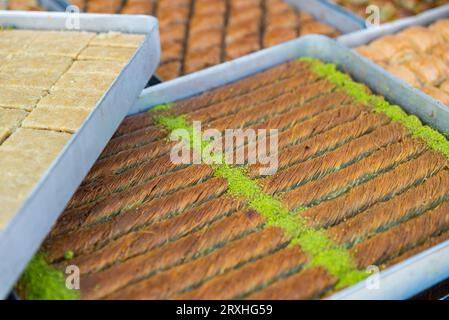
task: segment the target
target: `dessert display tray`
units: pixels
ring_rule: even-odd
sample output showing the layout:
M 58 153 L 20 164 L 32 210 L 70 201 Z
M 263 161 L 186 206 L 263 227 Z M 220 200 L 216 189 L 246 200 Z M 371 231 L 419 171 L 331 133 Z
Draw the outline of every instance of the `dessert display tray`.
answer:
M 345 7 L 335 3 L 330 0 L 315 0 L 320 2 L 324 5 L 339 13 L 344 15 L 348 18 L 352 20 L 353 22 L 358 24 L 364 28 L 366 27 L 365 19 L 346 8 Z M 449 7 L 449 4 L 445 4 L 422 12 L 416 15 L 397 19 L 389 22 L 381 23 L 387 25 L 392 23 L 396 23 L 416 18 L 424 14 L 432 13 L 445 8 Z
M 66 9 L 70 4 L 68 1 L 62 0 L 38 0 L 38 2 L 42 8 L 43 8 L 49 11 L 65 11 Z
M 390 35 L 394 35 L 407 28 L 417 26 L 427 26 L 441 19 L 448 18 L 449 16 L 449 6 L 444 6 L 417 16 L 388 24 L 383 25 L 379 28 L 367 29 L 359 31 L 349 35 L 345 35 L 338 39 L 339 42 L 350 48 L 357 48 L 371 43 L 377 39 Z M 444 128 L 444 123 L 448 121 L 446 114 L 436 110 L 425 108 L 421 110 L 417 108 L 416 112 L 421 118 L 438 122 L 440 124 L 435 124 L 436 128 L 440 125 L 441 130 L 445 131 Z M 424 94 L 420 89 L 416 88 L 399 78 L 397 78 L 399 82 L 403 83 L 403 86 L 410 90 L 419 92 L 420 94 Z M 447 108 L 443 103 L 428 96 L 428 98 L 432 100 L 442 108 Z M 380 66 L 367 58 L 367 64 L 373 64 L 375 68 L 385 70 Z
M 73 4 L 81 5 L 80 9 L 87 12 L 119 12 L 125 14 L 150 14 L 159 18 L 162 51 L 161 56 L 161 61 L 156 73 L 162 80 L 170 80 L 247 54 L 297 37 L 302 34 L 316 33 L 331 36 L 358 30 L 362 27 L 343 13 L 336 12 L 320 2 L 308 0 L 263 0 L 253 1 L 231 0 L 221 0 L 212 2 L 197 0 L 179 0 L 167 2 L 155 0 L 149 0 L 145 2 L 134 0 L 119 2 L 113 0 L 72 1 Z M 312 14 L 313 19 L 308 15 L 302 15 L 302 13 Z M 294 8 L 299 9 L 299 13 L 294 12 Z
M 138 101 L 130 111 L 130 114 L 136 114 L 147 110 L 152 107 L 169 102 L 187 98 L 248 76 L 282 63 L 302 56 L 315 57 L 323 61 L 335 64 L 343 71 L 348 73 L 357 81 L 365 84 L 378 94 L 382 95 L 389 101 L 399 105 L 406 111 L 412 114 L 418 114 L 424 122 L 443 132 L 449 132 L 449 111 L 429 97 L 415 90 L 411 90 L 401 82 L 384 71 L 332 40 L 319 36 L 309 36 L 301 39 L 294 40 L 277 47 L 270 48 L 212 68 L 146 89 L 142 93 Z M 385 270 L 379 274 L 380 285 L 378 289 L 373 290 L 363 281 L 330 297 L 330 299 L 402 299 L 409 298 L 441 281 L 449 276 L 449 241 L 446 241 Z
M 365 28 L 365 22 L 360 19 L 355 19 L 353 14 L 345 10 L 341 10 L 336 6 L 330 5 L 328 2 L 319 0 L 286 0 L 286 1 L 299 9 L 310 13 L 316 17 L 320 21 L 325 22 L 335 27 L 343 33 L 346 34 L 354 32 Z
M 399 20 L 391 23 L 384 24 L 378 27 L 360 30 L 353 33 L 341 36 L 338 40 L 341 43 L 351 48 L 359 47 L 375 40 L 383 36 L 396 33 L 399 31 L 408 27 L 420 25 L 427 25 L 440 19 L 449 17 L 449 5 L 434 9 L 433 9 L 418 15 L 417 16 Z
M 4 230 L 0 231 L 0 297 L 5 297 L 43 240 L 81 182 L 127 113 L 129 109 L 153 73 L 159 60 L 160 49 L 157 22 L 155 18 L 140 16 L 90 15 L 79 15 L 81 31 L 102 32 L 115 31 L 125 33 L 145 34 L 145 39 L 80 127 L 67 143 L 59 155 L 42 177 Z M 56 30 L 66 30 L 66 22 L 68 17 L 66 13 L 52 13 L 9 11 L 0 11 L 0 25 L 23 29 Z

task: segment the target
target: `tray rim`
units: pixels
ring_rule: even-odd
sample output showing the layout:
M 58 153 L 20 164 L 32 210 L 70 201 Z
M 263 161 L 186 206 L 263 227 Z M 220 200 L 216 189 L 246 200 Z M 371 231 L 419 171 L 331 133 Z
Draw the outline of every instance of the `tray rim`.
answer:
M 367 27 L 364 18 L 354 13 L 348 9 L 336 3 L 334 3 L 328 0 L 314 0 L 322 3 L 327 5 L 334 10 L 338 12 L 342 12 L 355 21 L 363 25 L 363 29 L 375 29 L 379 27 Z M 440 9 L 449 7 L 449 3 L 444 5 L 441 5 L 424 11 L 413 16 L 406 17 L 397 19 L 387 22 L 381 24 L 380 27 L 398 23 L 400 24 L 408 21 L 408 20 L 416 18 L 424 14 L 431 14 Z

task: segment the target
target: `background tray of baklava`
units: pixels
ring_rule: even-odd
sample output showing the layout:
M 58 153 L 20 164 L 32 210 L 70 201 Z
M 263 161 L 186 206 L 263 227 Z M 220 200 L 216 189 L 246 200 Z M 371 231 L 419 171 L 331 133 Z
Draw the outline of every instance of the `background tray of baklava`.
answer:
M 2 0 L 0 3 L 0 10 L 12 10 L 35 11 L 65 11 L 65 10 L 69 4 L 67 1 L 63 0 Z
M 136 114 L 145 111 L 150 107 L 195 96 L 205 91 L 220 87 L 228 83 L 248 76 L 289 60 L 302 56 L 312 56 L 324 61 L 336 64 L 340 69 L 348 73 L 356 80 L 366 84 L 376 93 L 382 95 L 391 102 L 400 105 L 407 113 L 423 115 L 422 120 L 426 123 L 444 132 L 449 132 L 449 110 L 419 91 L 413 90 L 391 75 L 333 41 L 319 36 L 309 36 L 304 38 L 252 54 L 243 58 L 165 83 L 152 88 L 145 89 L 131 112 Z M 370 290 L 364 281 L 350 288 L 344 290 L 332 297 L 336 299 L 355 299 L 359 298 L 378 299 L 400 299 L 409 298 L 418 293 L 445 279 L 449 276 L 449 242 L 442 237 L 437 241 L 428 240 L 426 244 L 403 256 L 405 260 L 395 265 L 391 265 L 380 273 L 380 287 L 376 290 Z M 136 119 L 135 123 L 130 119 L 126 123 L 130 125 L 144 124 Z M 136 117 L 143 119 L 141 115 Z
M 6 202 L 1 213 L 0 240 L 0 298 L 6 295 L 54 223 L 120 123 L 156 68 L 159 58 L 159 39 L 156 19 L 149 17 L 139 17 L 104 15 L 78 15 L 79 28 L 69 36 L 66 23 L 69 18 L 66 13 L 56 13 L 13 11 L 0 11 L 0 25 L 8 28 L 3 33 L 11 35 L 1 41 L 0 103 L 2 138 L 2 166 L 6 164 L 11 171 L 5 175 L 2 171 L 2 182 L 21 190 L 21 194 L 11 195 L 3 185 L 2 194 Z M 43 33 L 40 39 L 26 38 L 28 29 L 32 34 Z M 16 165 L 11 159 L 23 153 L 27 157 L 18 157 Z M 23 163 L 30 155 L 32 163 L 28 166 Z M 103 65 L 110 65 L 105 71 Z M 39 165 L 38 170 L 31 170 Z
M 435 104 L 449 106 L 449 70 L 448 66 L 449 60 L 449 7 L 446 6 L 413 18 L 384 25 L 378 28 L 364 30 L 339 38 L 341 43 L 351 48 L 374 63 L 402 81 L 404 86 L 409 86 L 411 90 L 418 90 L 424 92 L 435 100 Z M 416 113 L 427 120 L 434 119 L 444 125 L 449 119 L 446 115 L 423 109 L 417 109 Z
M 367 19 L 371 24 L 373 21 L 373 15 L 375 6 L 379 9 L 379 19 L 381 24 L 394 22 L 395 21 L 406 20 L 414 17 L 426 12 L 431 12 L 437 9 L 448 5 L 449 1 L 445 0 L 431 0 L 427 1 L 417 0 L 406 1 L 388 0 L 384 1 L 370 0 L 359 1 L 343 0 L 318 0 L 334 10 L 345 14 L 349 18 L 365 27 Z
M 162 51 L 160 65 L 155 73 L 160 79 L 169 80 L 227 61 L 237 58 L 255 51 L 285 42 L 306 34 L 320 34 L 333 37 L 360 29 L 361 25 L 346 15 L 331 9 L 326 5 L 314 0 L 129 0 L 125 1 L 111 0 L 72 0 L 72 4 L 77 5 L 83 12 L 96 13 L 149 14 L 157 17 L 159 21 Z

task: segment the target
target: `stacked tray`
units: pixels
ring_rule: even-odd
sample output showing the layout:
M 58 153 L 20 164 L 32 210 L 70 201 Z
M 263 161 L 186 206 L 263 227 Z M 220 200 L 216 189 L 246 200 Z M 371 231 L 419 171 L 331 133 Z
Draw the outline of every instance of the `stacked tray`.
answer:
M 60 13 L 35 13 L 4 11 L 0 13 L 0 24 L 3 28 L 0 32 L 0 157 L 2 211 L 0 215 L 0 254 L 2 258 L 0 265 L 0 296 L 5 295 L 28 262 L 107 142 L 122 120 L 155 68 L 159 55 L 156 19 L 148 17 L 80 16 L 82 31 L 66 30 L 67 15 Z M 134 75 L 139 70 L 139 77 Z
M 88 12 L 103 12 L 111 13 L 120 12 L 126 14 L 151 14 L 158 17 L 160 26 L 162 51 L 161 64 L 156 73 L 161 79 L 168 80 L 224 62 L 270 46 L 294 39 L 299 36 L 313 33 L 327 35 L 335 38 L 339 33 L 336 29 L 350 27 L 352 20 L 342 17 L 340 22 L 336 16 L 327 15 L 329 24 L 321 23 L 305 11 L 299 11 L 293 6 L 282 0 L 180 0 L 174 1 L 156 0 L 152 1 L 130 0 L 125 2 L 113 0 L 73 1 L 73 3 Z M 312 7 L 322 21 L 321 17 L 327 8 L 322 6 L 316 7 L 315 1 L 292 1 L 294 5 L 302 9 L 302 6 Z
M 405 81 L 414 87 L 420 89 L 442 103 L 449 105 L 449 69 L 448 65 L 449 59 L 449 39 L 448 35 L 449 27 L 449 19 L 443 19 L 434 23 L 428 27 L 416 26 L 407 28 L 395 35 L 386 36 L 374 41 L 368 45 L 357 48 L 357 52 L 385 68 L 389 72 Z
M 134 111 L 165 103 L 152 111 L 139 114 L 125 120 L 71 201 L 18 286 L 23 297 L 35 297 L 35 292 L 28 290 L 28 281 L 36 280 L 33 265 L 44 265 L 48 272 L 62 272 L 67 265 L 79 266 L 81 274 L 81 298 L 193 298 L 197 299 L 230 298 L 266 299 L 283 298 L 321 298 L 367 278 L 366 269 L 373 265 L 386 270 L 381 276 L 395 275 L 396 287 L 381 281 L 380 290 L 367 290 L 363 283 L 353 288 L 359 296 L 374 294 L 397 298 L 408 297 L 448 276 L 447 241 L 438 248 L 440 255 L 436 262 L 434 249 L 426 250 L 448 239 L 448 141 L 441 135 L 385 101 L 317 60 L 291 60 L 299 56 L 313 56 L 335 63 L 378 91 L 380 83 L 398 83 L 330 40 L 317 37 L 308 37 L 270 49 L 146 90 Z M 179 165 L 170 160 L 170 152 L 176 143 L 166 139 L 174 129 L 189 129 L 195 119 L 219 131 L 231 128 L 279 129 L 279 170 L 269 177 L 262 176 L 257 163 L 244 170 L 240 167 L 217 164 Z M 432 103 L 409 90 L 405 108 Z M 421 269 L 412 268 L 415 278 L 412 284 L 404 281 L 412 263 L 421 263 Z M 396 102 L 404 94 L 400 90 L 385 90 L 386 97 Z M 230 79 L 216 80 L 215 75 L 225 73 Z
M 18 10 L 35 11 L 39 11 L 44 10 L 41 6 L 37 0 L 7 0 L 9 1 L 0 2 L 0 10 Z
M 68 4 L 65 0 L 2 0 L 0 3 L 0 10 L 11 10 L 34 11 L 46 11 L 44 10 L 53 11 L 64 11 Z
M 341 0 L 320 0 L 322 1 L 338 5 L 336 8 L 343 8 L 356 20 L 363 22 L 368 15 L 372 15 L 372 11 L 367 12 L 367 6 L 377 6 L 380 10 L 380 22 L 382 23 L 389 22 L 409 17 L 411 17 L 432 9 L 449 4 L 449 1 L 445 0 L 441 0 L 419 1 L 421 0 L 403 1 L 390 0 L 384 1 L 369 0 L 363 1 Z
M 366 30 L 342 37 L 340 41 L 344 44 L 355 49 L 358 53 L 374 62 L 395 76 L 401 79 L 413 87 L 429 95 L 442 104 L 449 105 L 449 100 L 447 84 L 447 79 L 449 75 L 447 67 L 447 32 L 449 8 L 440 8 L 431 13 L 423 14 L 418 17 L 397 23 L 370 30 Z M 435 118 L 438 116 L 430 114 L 425 116 Z M 443 117 L 440 121 L 447 121 Z M 389 58 L 384 57 L 388 54 Z

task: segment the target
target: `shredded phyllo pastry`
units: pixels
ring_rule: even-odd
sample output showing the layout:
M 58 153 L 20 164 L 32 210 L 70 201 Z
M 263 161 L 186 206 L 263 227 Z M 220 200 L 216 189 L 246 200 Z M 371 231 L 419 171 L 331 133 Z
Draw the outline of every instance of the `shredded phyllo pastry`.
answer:
M 0 216 L 0 230 L 4 229 L 43 174 L 60 153 L 64 146 L 81 125 L 119 73 L 144 38 L 140 35 L 131 35 L 116 33 L 98 34 L 86 32 L 73 32 L 22 30 L 10 28 L 1 28 L 0 33 L 0 199 L 2 205 Z
M 247 78 L 181 101 L 155 107 L 148 112 L 127 118 L 118 130 L 47 238 L 37 258 L 52 273 L 69 265 L 78 265 L 81 275 L 80 299 L 307 299 L 321 298 L 343 288 L 356 284 L 369 276 L 368 267 L 385 268 L 449 238 L 449 174 L 448 170 L 449 144 L 444 136 L 380 97 L 372 94 L 366 87 L 353 81 L 334 67 L 313 59 L 302 59 L 282 64 Z M 279 130 L 279 170 L 271 176 L 260 176 L 259 163 L 247 166 L 226 164 L 176 164 L 170 160 L 170 150 L 175 144 L 167 138 L 172 131 L 183 129 L 192 134 L 194 121 L 201 121 L 203 125 L 221 131 L 232 128 L 275 128 Z M 35 298 L 39 289 L 28 286 L 29 278 L 23 278 L 19 286 L 24 298 Z
M 283 0 L 128 0 L 124 1 L 112 0 L 78 0 L 71 3 L 78 5 L 80 9 L 94 13 L 114 13 L 155 15 L 158 19 L 161 36 L 161 44 L 162 50 L 161 63 L 156 74 L 165 81 L 218 64 L 222 62 L 240 57 L 249 53 L 294 39 L 301 35 L 312 34 L 321 34 L 335 37 L 340 33 L 333 27 L 319 22 L 312 16 L 304 12 L 300 12 Z

